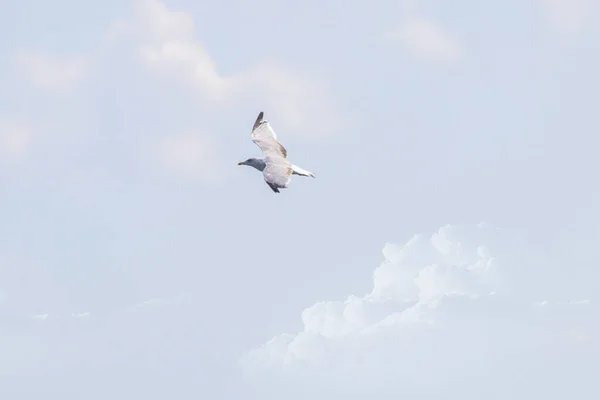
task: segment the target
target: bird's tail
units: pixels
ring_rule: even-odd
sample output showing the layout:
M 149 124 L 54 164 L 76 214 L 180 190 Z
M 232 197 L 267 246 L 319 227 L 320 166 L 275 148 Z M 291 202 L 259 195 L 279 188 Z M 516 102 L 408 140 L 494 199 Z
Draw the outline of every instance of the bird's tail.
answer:
M 311 177 L 315 178 L 315 174 L 309 171 L 303 169 L 297 166 L 293 165 L 292 164 L 292 168 L 293 172 L 292 173 L 297 175 Z

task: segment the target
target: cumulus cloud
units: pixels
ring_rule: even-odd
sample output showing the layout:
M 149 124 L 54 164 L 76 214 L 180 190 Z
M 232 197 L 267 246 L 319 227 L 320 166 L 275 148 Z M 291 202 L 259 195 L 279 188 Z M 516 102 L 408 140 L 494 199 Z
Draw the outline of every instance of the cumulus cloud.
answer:
M 71 93 L 76 87 L 88 77 L 88 69 L 91 61 L 85 56 L 80 55 L 60 56 L 29 51 L 22 50 L 16 53 L 15 59 L 19 66 L 25 74 L 29 82 L 35 87 L 61 94 Z
M 574 35 L 579 33 L 584 27 L 591 17 L 599 8 L 599 3 L 595 0 L 540 0 L 545 11 L 548 21 L 553 28 L 558 32 L 565 35 Z
M 0 117 L 0 156 L 5 156 L 12 157 L 21 155 L 27 150 L 31 143 L 32 137 L 32 130 L 28 125 L 20 121 L 13 119 Z
M 399 26 L 387 32 L 385 37 L 389 40 L 400 45 L 402 49 L 414 57 L 418 59 L 445 64 L 452 64 L 457 62 L 462 56 L 464 51 L 463 46 L 458 37 L 445 29 L 437 22 L 430 18 L 411 13 Z
M 542 357 L 578 353 L 583 348 L 598 351 L 600 343 L 595 337 L 599 331 L 598 306 L 588 301 L 545 302 L 543 307 L 528 298 L 527 293 L 515 292 L 507 282 L 516 268 L 503 264 L 503 254 L 511 247 L 502 242 L 501 232 L 484 224 L 473 227 L 444 226 L 431 236 L 417 235 L 402 246 L 388 244 L 383 248 L 384 262 L 374 271 L 371 291 L 363 296 L 351 295 L 342 301 L 321 301 L 304 310 L 301 315 L 303 328 L 299 333 L 277 335 L 260 347 L 250 351 L 241 358 L 240 364 L 249 382 L 270 386 L 272 381 L 285 382 L 295 388 L 308 385 L 312 387 L 323 385 L 337 393 L 354 394 L 385 386 L 385 398 L 397 398 L 402 394 L 435 396 L 433 388 L 446 388 L 469 379 L 476 379 L 471 386 L 486 391 L 485 385 L 518 379 L 509 372 L 516 366 L 539 367 L 538 362 Z

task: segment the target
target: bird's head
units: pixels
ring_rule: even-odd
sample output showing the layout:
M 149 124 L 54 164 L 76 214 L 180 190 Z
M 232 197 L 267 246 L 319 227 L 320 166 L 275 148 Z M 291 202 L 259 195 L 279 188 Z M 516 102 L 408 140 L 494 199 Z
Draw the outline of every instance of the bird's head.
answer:
M 249 158 L 246 160 L 238 163 L 238 165 L 243 165 L 250 166 L 260 171 L 264 170 L 266 164 L 264 159 L 254 158 Z

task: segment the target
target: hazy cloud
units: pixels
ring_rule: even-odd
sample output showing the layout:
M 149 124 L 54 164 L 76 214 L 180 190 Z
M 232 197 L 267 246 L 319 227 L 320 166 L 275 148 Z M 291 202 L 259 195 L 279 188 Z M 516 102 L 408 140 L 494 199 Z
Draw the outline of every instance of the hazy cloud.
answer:
M 135 14 L 133 20 L 129 22 L 125 21 L 115 25 L 111 35 L 132 35 L 139 40 L 137 51 L 144 64 L 153 71 L 198 91 L 211 108 L 225 108 L 228 112 L 246 102 L 261 104 L 263 108 L 268 109 L 282 121 L 281 129 L 290 129 L 308 136 L 330 134 L 336 132 L 343 122 L 326 82 L 320 78 L 311 76 L 286 66 L 271 58 L 267 58 L 256 64 L 230 75 L 220 73 L 217 64 L 201 41 L 197 39 L 192 16 L 184 12 L 171 10 L 164 4 L 157 0 L 136 0 Z
M 597 0 L 541 0 L 547 18 L 551 26 L 557 31 L 562 34 L 569 35 L 573 35 L 577 34 L 582 30 L 589 20 L 598 9 L 600 5 Z
M 24 153 L 28 148 L 32 140 L 32 129 L 27 124 L 15 119 L 0 117 L 0 156 L 16 157 Z
M 216 144 L 211 136 L 191 133 L 164 137 L 159 143 L 157 149 L 159 160 L 167 167 L 181 175 L 208 181 L 211 181 L 218 177 L 216 167 L 219 163 L 217 153 Z
M 18 52 L 15 57 L 16 61 L 30 83 L 35 87 L 40 89 L 47 90 L 60 94 L 66 94 L 70 93 L 82 82 L 88 77 L 90 61 L 87 57 L 81 55 L 59 56 L 23 50 Z
M 402 49 L 414 57 L 418 59 L 446 64 L 456 63 L 462 56 L 464 51 L 463 46 L 457 37 L 444 29 L 440 24 L 432 19 L 422 16 L 411 14 L 397 27 L 387 32 L 385 37 L 389 40 L 400 45 Z

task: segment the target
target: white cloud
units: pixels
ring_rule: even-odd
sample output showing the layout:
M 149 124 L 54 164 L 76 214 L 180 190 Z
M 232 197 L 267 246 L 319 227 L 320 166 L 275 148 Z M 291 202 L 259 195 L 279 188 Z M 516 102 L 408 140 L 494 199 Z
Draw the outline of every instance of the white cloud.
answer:
M 386 390 L 423 391 L 477 377 L 495 378 L 494 371 L 500 365 L 535 359 L 551 351 L 578 352 L 580 346 L 591 346 L 599 350 L 600 341 L 591 338 L 600 330 L 598 317 L 594 317 L 597 307 L 593 302 L 548 303 L 541 308 L 528 299 L 526 293 L 514 293 L 507 284 L 507 269 L 502 263 L 502 253 L 508 250 L 499 231 L 482 224 L 472 228 L 445 226 L 430 237 L 416 235 L 403 246 L 386 245 L 383 250 L 385 261 L 373 272 L 373 286 L 371 292 L 363 296 L 350 295 L 345 301 L 326 301 L 317 303 L 301 312 L 303 328 L 299 333 L 278 335 L 259 348 L 252 350 L 243 356 L 240 363 L 250 382 L 269 384 L 274 381 L 314 386 L 321 383 L 319 376 L 340 393 L 354 393 L 358 390 L 382 387 Z M 398 398 L 400 392 L 389 392 L 390 398 Z
M 600 3 L 596 0 L 541 0 L 544 9 L 549 22 L 553 28 L 561 34 L 570 35 L 578 34 L 582 30 L 589 19 L 598 9 Z
M 456 36 L 448 32 L 438 23 L 432 19 L 411 14 L 396 28 L 386 33 L 386 38 L 398 44 L 407 52 L 417 58 L 440 63 L 449 64 L 457 62 L 462 56 L 464 51 L 461 43 Z
M 216 174 L 218 162 L 216 144 L 211 136 L 195 134 L 181 134 L 164 137 L 159 143 L 157 149 L 157 153 L 160 161 L 168 168 L 184 176 L 209 181 L 214 180 L 217 176 Z
M 26 51 L 19 51 L 16 55 L 15 59 L 26 74 L 28 79 L 35 87 L 57 93 L 64 94 L 72 92 L 77 86 L 86 79 L 88 75 L 89 61 L 87 57 L 79 55 L 74 55 L 61 57 L 53 55 Z
M 177 81 L 199 93 L 210 108 L 233 112 L 245 103 L 255 104 L 272 115 L 276 115 L 281 121 L 280 129 L 289 129 L 293 132 L 299 132 L 306 136 L 330 134 L 338 130 L 343 122 L 335 105 L 329 89 L 323 80 L 292 69 L 272 59 L 267 58 L 256 64 L 230 75 L 219 72 L 216 61 L 212 58 L 202 42 L 197 39 L 192 16 L 184 12 L 171 10 L 159 0 L 135 0 L 135 17 L 130 21 L 123 21 L 113 26 L 109 35 L 112 40 L 125 36 L 137 39 L 137 53 L 145 66 L 163 77 Z
M 135 14 L 133 20 L 128 22 L 125 29 L 138 38 L 140 42 L 137 49 L 138 54 L 148 68 L 164 73 L 170 77 L 197 88 L 211 101 L 223 100 L 228 96 L 232 86 L 228 79 L 218 73 L 216 64 L 200 41 L 196 39 L 193 19 L 190 14 L 179 11 L 172 11 L 163 3 L 158 0 L 135 0 Z
M 0 156 L 10 156 L 12 157 L 21 155 L 27 150 L 31 143 L 32 137 L 32 131 L 30 127 L 19 121 L 7 118 L 0 117 Z

